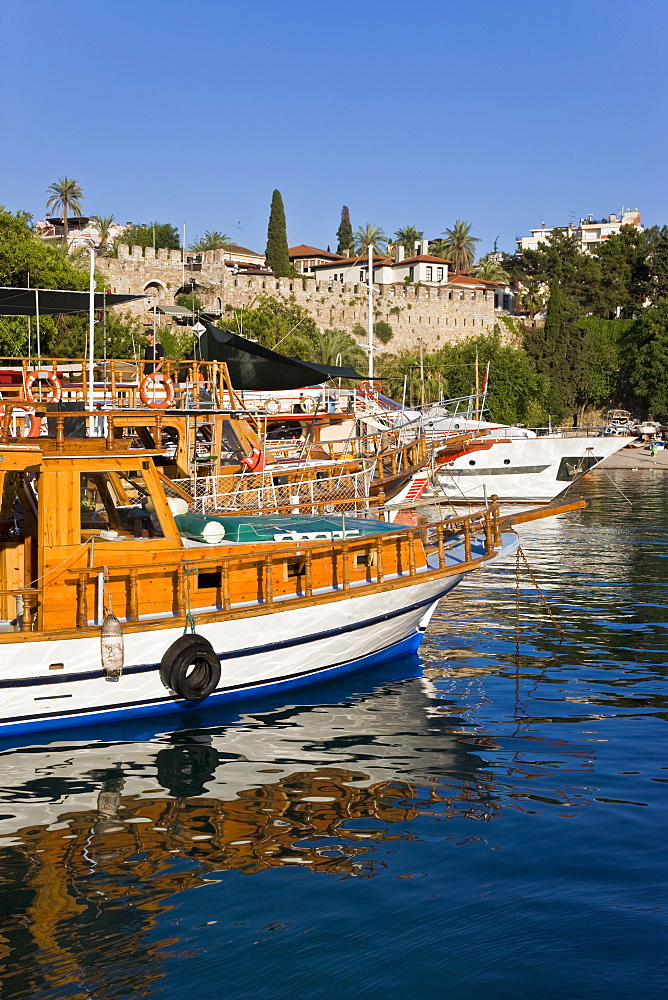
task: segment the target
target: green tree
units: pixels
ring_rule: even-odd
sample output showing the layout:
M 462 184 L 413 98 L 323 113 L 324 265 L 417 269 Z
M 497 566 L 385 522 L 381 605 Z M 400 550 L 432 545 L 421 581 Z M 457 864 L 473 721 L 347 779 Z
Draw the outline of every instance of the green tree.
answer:
M 620 359 L 621 342 L 626 332 L 632 325 L 633 320 L 615 319 L 606 319 L 587 315 L 579 320 L 585 332 L 585 346 L 587 357 L 587 401 L 592 404 L 611 404 L 625 391 L 620 378 L 621 357 Z
M 475 255 L 475 246 L 479 239 L 471 235 L 472 225 L 461 220 L 457 220 L 453 228 L 444 230 L 443 252 L 446 259 L 452 260 L 454 271 L 459 271 L 471 265 Z
M 429 251 L 431 255 L 440 257 L 443 259 L 448 259 L 447 252 L 447 245 L 446 240 L 440 239 L 429 241 Z
M 515 299 L 515 311 L 528 314 L 531 319 L 544 308 L 545 302 L 545 296 L 543 292 L 543 287 L 539 279 L 532 277 L 523 277 L 522 281 L 519 285 L 518 292 Z
M 622 356 L 631 386 L 643 403 L 652 417 L 668 415 L 668 298 L 662 298 L 656 305 L 645 308 L 639 318 L 632 323 L 622 336 Z
M 196 239 L 194 243 L 190 245 L 188 249 L 193 252 L 200 252 L 219 249 L 223 249 L 232 244 L 232 240 L 225 234 L 215 231 L 205 231 L 204 236 Z
M 0 285 L 11 287 L 30 287 L 82 290 L 88 289 L 88 252 L 84 252 L 84 269 L 75 266 L 76 257 L 67 254 L 64 242 L 58 245 L 48 243 L 35 236 L 30 224 L 30 216 L 22 211 L 15 214 L 0 211 Z M 59 357 L 84 357 L 88 335 L 88 315 L 42 316 L 40 322 L 41 355 Z M 98 357 L 103 357 L 106 328 L 106 353 L 108 357 L 135 357 L 134 349 L 144 345 L 139 331 L 141 323 L 109 310 L 98 316 L 95 329 L 95 350 Z M 22 356 L 36 351 L 36 323 L 23 318 L 6 317 L 0 319 L 0 351 L 6 356 Z M 98 279 L 98 290 L 103 286 Z
M 110 237 L 110 231 L 114 221 L 114 215 L 106 217 L 96 216 L 91 217 L 91 224 L 97 229 L 100 239 L 100 249 L 104 255 L 106 252 Z
M 479 279 L 492 282 L 499 285 L 505 285 L 510 283 L 510 276 L 499 262 L 486 256 L 481 259 L 472 270 L 472 274 Z
M 75 216 L 80 217 L 82 213 L 81 200 L 84 196 L 80 186 L 76 180 L 64 176 L 47 188 L 48 199 L 46 203 L 47 211 L 60 211 L 63 222 L 63 241 L 67 246 L 68 238 L 68 216 L 71 211 Z
M 94 349 L 96 358 L 143 358 L 144 340 L 142 335 L 143 323 L 127 314 L 118 314 L 112 310 L 106 310 L 101 314 L 97 312 L 94 333 Z M 49 356 L 67 358 L 84 358 L 87 352 L 89 331 L 87 314 L 77 314 L 70 316 L 60 316 L 48 317 L 52 322 L 46 329 L 42 325 L 42 354 Z
M 554 281 L 551 286 L 544 327 L 527 330 L 524 337 L 524 347 L 533 360 L 539 373 L 547 376 L 550 384 L 547 400 L 550 416 L 560 421 L 569 416 L 577 423 L 577 411 L 587 400 L 588 376 L 587 367 L 588 361 L 584 329 L 580 323 L 581 312 L 573 297 L 565 293 L 559 282 Z
M 381 343 L 385 345 L 393 338 L 393 333 L 392 326 L 388 323 L 384 321 L 378 321 L 374 324 L 373 329 L 374 337 Z
M 355 252 L 362 254 L 367 251 L 370 245 L 374 245 L 379 252 L 383 253 L 388 240 L 381 228 L 371 224 L 367 224 L 359 229 L 354 233 L 355 245 Z
M 158 330 L 158 336 L 165 352 L 165 357 L 171 360 L 182 360 L 190 357 L 193 349 L 193 334 L 190 327 L 177 327 L 164 327 Z
M 175 304 L 192 311 L 196 313 L 202 311 L 203 307 L 203 301 L 192 292 L 190 293 L 183 293 L 176 296 L 175 300 Z
M 406 256 L 411 257 L 416 254 L 415 245 L 417 241 L 422 240 L 424 233 L 411 226 L 407 226 L 399 229 L 395 232 L 396 243 L 403 246 Z
M 443 377 L 439 365 L 435 363 L 434 356 L 428 353 L 424 354 L 421 362 L 419 351 L 413 348 L 400 350 L 397 354 L 382 354 L 377 360 L 375 367 L 377 376 L 382 382 L 384 391 L 400 401 L 403 397 L 405 385 L 407 405 L 418 405 L 422 400 L 423 392 L 425 401 L 432 401 L 440 398 L 443 387 Z M 424 370 L 424 382 L 420 375 Z
M 118 242 L 134 246 L 140 246 L 144 248 L 149 248 L 155 246 L 156 249 L 163 248 L 179 250 L 181 246 L 178 230 L 173 225 L 165 223 L 161 224 L 156 221 L 152 223 L 126 226 L 119 238 Z
M 307 332 L 295 334 L 292 341 L 293 356 L 318 364 L 351 366 L 357 368 L 365 365 L 366 356 L 364 351 L 349 334 L 344 331 L 336 329 L 314 330 L 311 326 Z
M 668 227 L 653 227 L 645 232 L 647 255 L 645 259 L 649 280 L 649 292 L 652 302 L 656 305 L 661 300 L 668 297 Z
M 572 298 L 585 309 L 599 314 L 602 307 L 602 275 L 600 261 L 591 255 L 582 252 L 578 238 L 568 231 L 555 229 L 536 250 L 525 250 L 506 260 L 511 278 L 525 284 L 525 278 L 533 278 L 541 286 L 551 286 L 557 282 L 564 293 Z
M 36 237 L 31 226 L 31 218 L 27 213 L 19 212 L 15 214 L 5 211 L 0 213 L 0 285 L 12 287 L 33 287 L 75 289 L 85 289 L 88 285 L 88 277 L 73 265 L 66 253 L 60 253 L 59 248 Z
M 338 242 L 337 249 L 338 254 L 347 255 L 345 254 L 353 251 L 354 245 L 354 239 L 348 206 L 342 207 L 340 224 L 336 234 Z
M 642 307 L 642 303 L 651 293 L 651 278 L 648 260 L 650 234 L 640 231 L 635 227 L 626 225 L 621 227 L 619 233 L 611 236 L 596 248 L 594 255 L 600 266 L 600 290 L 596 300 L 591 302 L 590 306 L 596 306 L 596 313 L 603 317 L 615 318 L 619 317 L 632 318 Z
M 280 191 L 274 190 L 272 198 L 268 229 L 266 251 L 266 264 L 276 277 L 288 277 L 292 275 L 293 271 L 288 254 L 288 245 L 285 214 L 283 203 Z
M 292 354 L 295 349 L 295 337 L 301 338 L 305 336 L 314 342 L 320 334 L 312 316 L 302 307 L 292 302 L 263 295 L 249 308 L 235 309 L 226 320 L 226 325 L 235 333 L 248 339 L 253 339 L 262 345 L 288 355 Z
M 538 373 L 534 363 L 525 350 L 502 342 L 498 325 L 493 332 L 458 343 L 446 345 L 429 360 L 441 373 L 444 394 L 455 398 L 468 395 L 474 388 L 474 373 L 477 358 L 479 372 L 484 371 L 489 363 L 490 373 L 486 404 L 492 419 L 511 424 L 522 423 L 531 426 L 543 424 L 547 419 L 546 398 L 549 385 L 547 377 Z

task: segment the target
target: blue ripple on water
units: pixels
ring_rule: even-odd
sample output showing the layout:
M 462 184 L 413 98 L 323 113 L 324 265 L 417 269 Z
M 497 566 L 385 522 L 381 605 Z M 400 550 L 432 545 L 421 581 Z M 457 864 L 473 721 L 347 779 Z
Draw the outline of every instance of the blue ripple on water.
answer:
M 521 575 L 518 629 L 514 563 L 491 567 L 443 601 L 417 657 L 279 698 L 228 710 L 200 710 L 181 731 L 156 732 L 146 723 L 100 728 L 3 750 L 0 775 L 1 989 L 3 1000 L 51 1000 L 212 997 L 234 1000 L 386 1000 L 390 997 L 504 1000 L 520 995 L 575 1000 L 650 1000 L 666 994 L 666 681 L 665 547 L 668 543 L 668 483 L 664 477 L 619 471 L 613 477 L 633 503 L 623 501 L 607 476 L 591 474 L 583 488 L 594 500 L 586 511 L 521 527 L 522 546 L 564 636 L 562 643 L 530 580 Z

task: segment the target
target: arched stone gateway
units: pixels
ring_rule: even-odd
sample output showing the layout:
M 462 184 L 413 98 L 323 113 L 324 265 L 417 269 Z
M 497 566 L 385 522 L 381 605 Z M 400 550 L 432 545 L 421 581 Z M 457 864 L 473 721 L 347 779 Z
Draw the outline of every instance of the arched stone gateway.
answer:
M 168 291 L 165 284 L 155 278 L 144 285 L 143 292 L 152 297 L 157 303 L 164 303 L 168 297 Z

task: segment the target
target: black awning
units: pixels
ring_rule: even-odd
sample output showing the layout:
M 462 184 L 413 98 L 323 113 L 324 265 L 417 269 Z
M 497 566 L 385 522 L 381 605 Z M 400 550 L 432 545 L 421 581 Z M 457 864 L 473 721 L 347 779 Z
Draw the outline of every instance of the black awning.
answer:
M 341 378 L 357 380 L 366 378 L 349 367 L 326 366 L 309 363 L 282 355 L 204 321 L 206 329 L 199 340 L 197 348 L 197 360 L 222 361 L 227 364 L 232 384 L 235 389 L 261 390 L 298 389 L 311 385 L 320 384 L 331 378 Z
M 0 316 L 34 316 L 38 313 L 44 315 L 69 314 L 87 312 L 89 308 L 89 291 L 0 287 Z M 95 311 L 102 311 L 104 307 L 109 307 L 147 297 L 143 295 L 103 293 L 94 293 Z

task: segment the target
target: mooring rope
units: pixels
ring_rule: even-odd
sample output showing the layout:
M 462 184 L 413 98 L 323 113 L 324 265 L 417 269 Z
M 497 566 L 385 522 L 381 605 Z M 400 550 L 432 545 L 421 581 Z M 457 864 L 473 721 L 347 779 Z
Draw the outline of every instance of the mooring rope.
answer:
M 561 646 L 566 635 L 557 620 L 540 588 L 540 587 L 524 553 L 521 546 L 518 546 L 516 553 L 516 606 L 515 610 L 516 626 L 516 654 L 519 654 L 520 636 L 520 588 L 519 584 L 520 568 L 520 559 L 522 560 L 542 604 L 550 619 L 559 638 L 559 646 Z
M 627 502 L 631 504 L 632 502 L 624 493 L 611 476 L 607 473 L 606 469 L 602 470 L 607 478 L 612 484 L 620 493 Z

